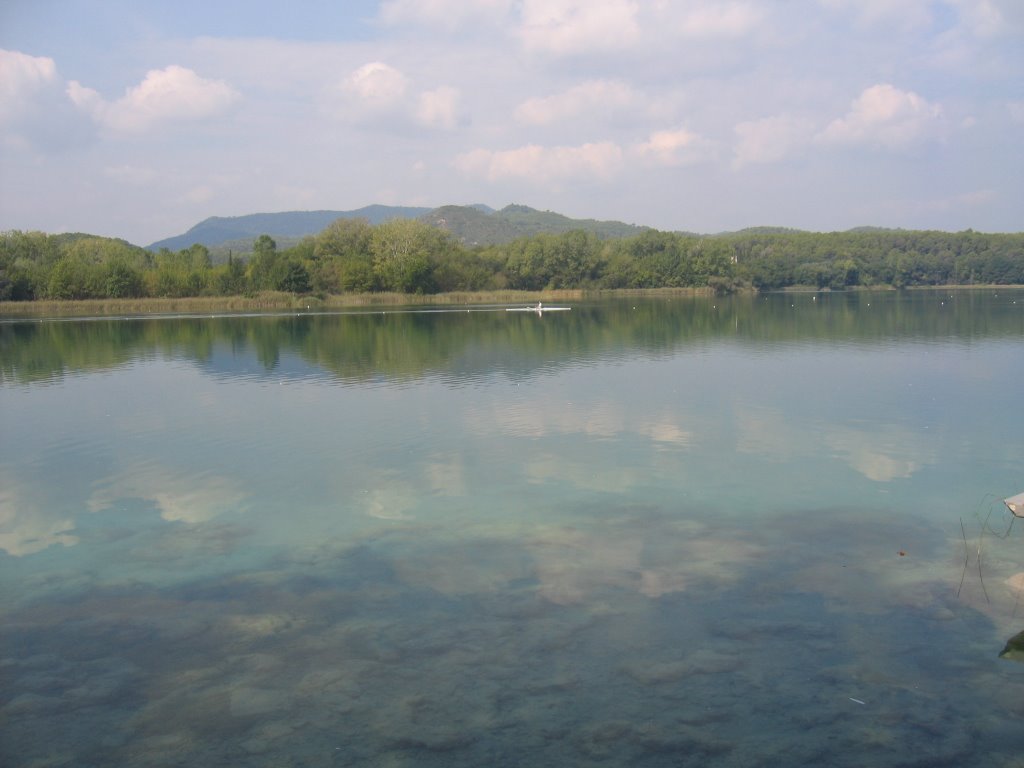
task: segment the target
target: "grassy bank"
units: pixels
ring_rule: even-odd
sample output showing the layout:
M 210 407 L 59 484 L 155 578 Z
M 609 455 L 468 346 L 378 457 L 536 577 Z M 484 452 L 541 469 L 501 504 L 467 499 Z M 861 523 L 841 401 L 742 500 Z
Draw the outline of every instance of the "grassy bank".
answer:
M 332 295 L 322 298 L 284 293 L 267 292 L 254 296 L 77 300 L 73 301 L 46 300 L 26 302 L 0 302 L 0 317 L 83 317 L 127 315 L 200 314 L 233 312 L 302 311 L 342 309 L 376 306 L 508 304 L 581 300 L 606 296 L 684 296 L 707 295 L 708 289 L 666 289 L 602 291 L 564 290 L 529 292 L 507 290 L 419 295 L 392 293 L 375 293 Z

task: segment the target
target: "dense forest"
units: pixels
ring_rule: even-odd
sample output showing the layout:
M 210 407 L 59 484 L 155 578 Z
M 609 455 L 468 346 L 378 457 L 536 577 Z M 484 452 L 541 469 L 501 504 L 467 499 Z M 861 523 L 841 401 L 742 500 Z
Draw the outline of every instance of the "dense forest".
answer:
M 452 291 L 706 287 L 725 293 L 747 288 L 770 290 L 796 286 L 837 289 L 865 286 L 905 287 L 939 285 L 1024 284 L 1024 235 L 866 229 L 831 234 L 783 230 L 750 230 L 711 237 L 647 230 L 628 238 L 604 239 L 583 231 L 534 235 L 495 245 L 466 246 L 443 230 L 416 219 L 394 219 L 372 226 L 366 219 L 338 219 L 316 235 L 280 251 L 271 236 L 257 237 L 250 252 L 215 265 L 206 246 L 152 252 L 120 240 L 86 235 L 12 231 L 0 234 L 0 300 L 69 299 L 253 295 L 265 290 L 324 295 L 357 292 L 439 293 Z

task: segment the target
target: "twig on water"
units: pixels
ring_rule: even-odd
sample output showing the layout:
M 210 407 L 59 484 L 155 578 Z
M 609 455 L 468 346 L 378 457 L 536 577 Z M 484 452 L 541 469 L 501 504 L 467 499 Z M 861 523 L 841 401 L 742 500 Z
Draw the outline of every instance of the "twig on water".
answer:
M 983 551 L 984 538 L 987 533 L 999 539 L 1007 539 L 1012 532 L 1015 516 L 1011 516 L 1005 531 L 1001 532 L 993 530 L 990 525 L 991 516 L 993 512 L 992 499 L 998 499 L 993 494 L 985 494 L 975 511 L 975 515 L 980 527 L 976 554 L 978 575 L 987 604 L 991 605 L 991 600 L 984 581 L 982 557 Z M 969 565 L 970 551 L 962 516 L 960 520 L 961 533 L 965 550 L 965 557 L 960 582 L 956 594 L 959 599 L 965 580 Z M 1016 615 L 1017 606 L 1020 602 L 1021 594 L 1024 590 L 1024 582 L 1017 591 L 1014 613 Z M 982 505 L 989 499 L 989 505 L 986 516 L 982 517 Z
M 969 550 L 966 538 L 962 517 L 960 519 L 960 523 L 965 549 L 965 559 L 961 578 L 957 593 L 957 597 L 959 598 L 965 578 L 969 560 Z
M 989 519 L 991 515 L 991 510 L 990 510 L 982 527 L 982 531 L 979 535 L 978 549 L 977 554 L 977 561 L 979 577 L 986 599 L 987 604 L 991 604 L 983 578 L 982 565 L 982 548 L 984 533 L 987 527 Z

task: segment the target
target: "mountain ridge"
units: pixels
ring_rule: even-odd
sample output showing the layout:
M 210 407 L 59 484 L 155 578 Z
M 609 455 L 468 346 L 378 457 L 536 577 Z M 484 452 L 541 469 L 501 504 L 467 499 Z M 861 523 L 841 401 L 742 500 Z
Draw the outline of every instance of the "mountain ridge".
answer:
M 247 252 L 253 240 L 263 234 L 269 235 L 283 247 L 294 244 L 303 237 L 315 235 L 339 218 L 365 218 L 372 226 L 394 218 L 415 218 L 445 230 L 466 245 L 489 245 L 506 243 L 517 238 L 544 233 L 558 234 L 575 229 L 583 229 L 603 239 L 632 236 L 650 228 L 621 222 L 590 219 L 575 219 L 550 211 L 543 211 L 519 204 L 511 204 L 500 210 L 478 203 L 467 205 L 446 205 L 435 208 L 404 206 L 371 205 L 348 211 L 319 210 L 260 213 L 229 217 L 212 216 L 199 222 L 184 233 L 157 241 L 145 247 L 152 252 L 164 248 L 174 251 L 185 249 L 197 243 L 212 249 L 235 248 L 241 252 Z
M 214 216 L 204 219 L 182 234 L 163 239 L 146 246 L 149 251 L 164 248 L 174 251 L 183 249 L 197 243 L 210 247 L 219 246 L 229 241 L 243 239 L 252 240 L 264 233 L 274 237 L 300 237 L 318 233 L 338 218 L 365 218 L 372 224 L 378 224 L 392 218 L 415 218 L 433 210 L 425 207 L 389 206 L 375 204 L 349 211 L 316 210 L 258 213 L 227 217 Z
M 229 252 L 243 255 L 250 252 L 255 238 L 265 234 L 273 238 L 280 249 L 293 247 L 306 237 L 316 235 L 339 218 L 365 218 L 372 226 L 397 218 L 417 219 L 448 232 L 464 245 L 471 247 L 505 244 L 519 238 L 547 234 L 561 234 L 573 230 L 583 230 L 601 239 L 612 239 L 632 237 L 655 228 L 620 221 L 570 217 L 556 212 L 514 203 L 499 209 L 480 203 L 463 205 L 447 204 L 435 208 L 373 204 L 351 210 L 316 210 L 255 213 L 237 216 L 213 216 L 202 220 L 184 233 L 154 242 L 145 248 L 153 252 L 165 248 L 172 251 L 184 250 L 197 243 L 206 246 L 214 256 L 215 261 L 226 259 Z M 700 233 L 678 230 L 676 234 L 712 238 L 742 235 L 794 235 L 809 231 L 797 228 L 761 225 L 714 233 Z M 895 230 L 889 227 L 859 226 L 847 231 L 857 233 L 883 233 Z

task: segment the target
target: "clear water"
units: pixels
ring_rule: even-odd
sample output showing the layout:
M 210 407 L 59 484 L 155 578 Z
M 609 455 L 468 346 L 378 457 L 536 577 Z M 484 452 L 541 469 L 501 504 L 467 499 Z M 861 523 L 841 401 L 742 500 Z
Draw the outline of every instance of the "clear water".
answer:
M 0 322 L 0 763 L 13 766 L 380 765 L 1024 766 L 1024 664 L 997 655 L 1024 624 L 1024 520 L 1015 526 L 999 499 L 1024 490 L 1024 292 L 1003 290 L 584 302 L 544 317 L 481 307 L 470 311 Z

